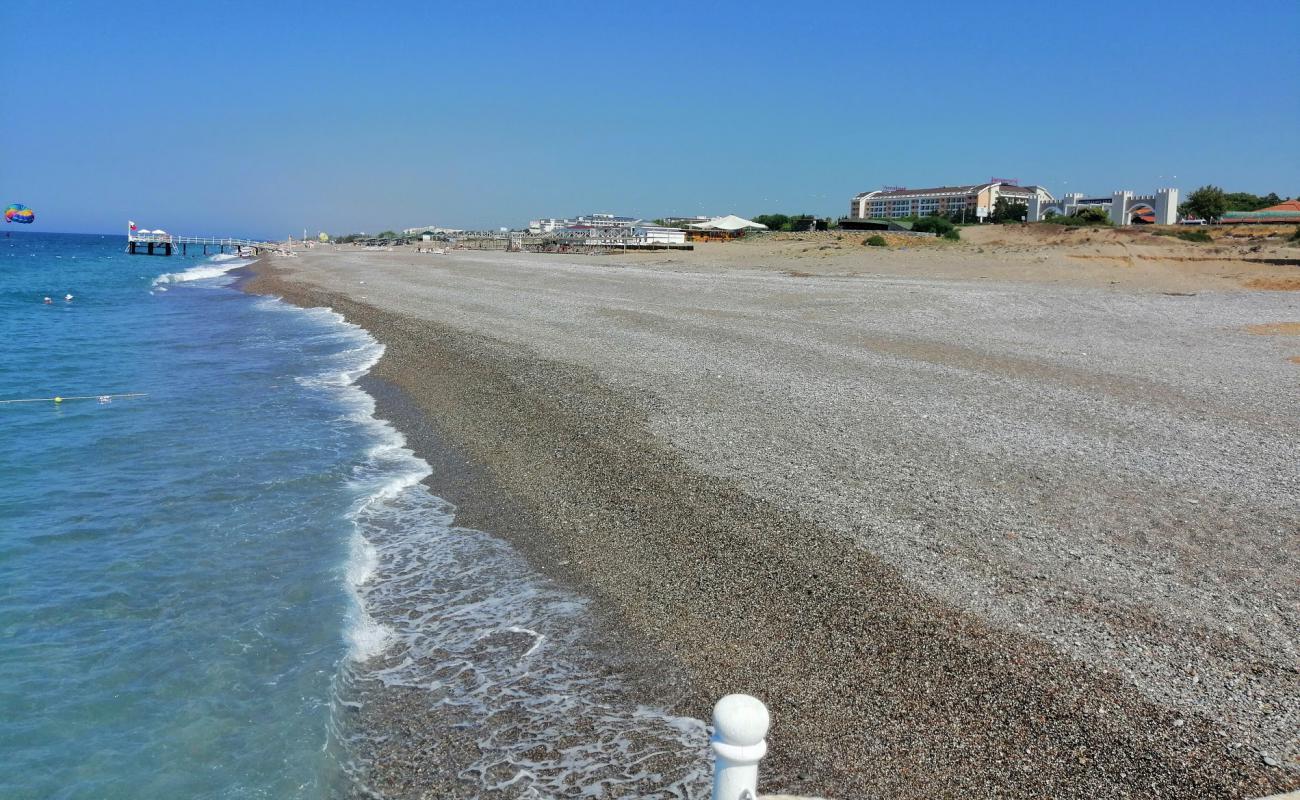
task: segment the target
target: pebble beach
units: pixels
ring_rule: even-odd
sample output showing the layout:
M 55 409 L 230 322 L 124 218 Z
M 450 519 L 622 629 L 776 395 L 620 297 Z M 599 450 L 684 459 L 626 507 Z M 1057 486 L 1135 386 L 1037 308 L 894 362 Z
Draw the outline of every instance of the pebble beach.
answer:
M 670 256 L 584 256 L 329 247 L 259 261 L 245 289 L 339 312 L 386 347 L 362 385 L 414 450 L 434 467 L 429 488 L 456 505 L 456 523 L 504 537 L 545 575 L 591 599 L 592 624 L 647 699 L 701 720 L 721 694 L 750 692 L 767 702 L 774 718 L 761 789 L 831 797 L 1257 797 L 1300 786 L 1300 590 L 1294 573 L 1300 552 L 1299 351 L 1300 296 L 1172 272 L 1127 285 L 1099 274 L 1095 263 L 1076 281 L 1049 259 L 988 278 L 918 254 L 844 252 L 812 268 L 785 249 L 722 244 Z M 410 729 L 419 729 L 420 697 L 407 691 L 376 705 Z M 405 796 L 420 796 L 420 780 L 409 773 L 388 776 Z

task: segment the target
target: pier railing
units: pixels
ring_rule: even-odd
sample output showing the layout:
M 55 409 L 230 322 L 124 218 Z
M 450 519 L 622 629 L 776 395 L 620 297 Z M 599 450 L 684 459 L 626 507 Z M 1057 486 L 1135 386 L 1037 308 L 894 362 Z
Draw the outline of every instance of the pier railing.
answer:
M 161 243 L 168 242 L 175 244 L 215 245 L 269 248 L 275 246 L 270 243 L 252 240 L 229 237 L 180 236 L 168 234 L 132 234 L 128 237 L 128 241 Z
M 224 253 L 229 249 L 234 252 L 250 251 L 256 255 L 266 251 L 277 251 L 281 247 L 274 243 L 231 237 L 186 236 L 152 232 L 130 231 L 128 235 L 127 253 L 132 254 L 163 255 L 170 256 L 177 252 L 187 255 L 189 246 L 200 247 L 205 255 L 209 253 L 209 248 L 215 248 L 219 253 Z

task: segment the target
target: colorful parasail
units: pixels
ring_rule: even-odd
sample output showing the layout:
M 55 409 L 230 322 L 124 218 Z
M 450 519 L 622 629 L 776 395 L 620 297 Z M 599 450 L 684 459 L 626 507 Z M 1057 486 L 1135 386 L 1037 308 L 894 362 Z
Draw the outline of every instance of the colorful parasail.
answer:
M 11 204 L 4 209 L 4 216 L 7 223 L 14 223 L 29 224 L 35 221 L 35 215 L 33 211 L 25 205 L 19 204 Z

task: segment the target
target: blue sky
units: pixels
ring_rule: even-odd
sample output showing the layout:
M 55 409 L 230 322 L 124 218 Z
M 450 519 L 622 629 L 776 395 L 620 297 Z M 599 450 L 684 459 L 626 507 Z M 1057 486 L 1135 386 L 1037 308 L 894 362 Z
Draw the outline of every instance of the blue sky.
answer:
M 1230 190 L 1300 194 L 1300 5 L 1294 2 L 998 3 L 490 3 L 180 2 L 131 4 L 45 1 L 6 4 L 0 12 L 0 46 L 7 72 L 0 86 L 0 203 L 24 202 L 38 211 L 37 230 L 117 232 L 128 218 L 176 232 L 278 236 L 443 224 L 457 227 L 520 226 L 532 217 L 603 211 L 641 215 L 787 212 L 842 216 L 855 192 L 887 185 L 923 186 L 1012 176 L 1057 193 L 1218 184 Z

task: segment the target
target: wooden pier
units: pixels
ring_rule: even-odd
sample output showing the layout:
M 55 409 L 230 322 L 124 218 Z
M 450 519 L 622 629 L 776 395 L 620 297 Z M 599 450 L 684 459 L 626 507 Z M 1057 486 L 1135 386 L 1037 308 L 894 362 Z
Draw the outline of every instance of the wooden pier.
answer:
M 188 248 L 192 246 L 196 247 L 196 256 L 200 247 L 203 255 L 228 252 L 255 256 L 267 251 L 278 250 L 280 246 L 270 243 L 236 238 L 179 236 L 168 234 L 150 233 L 131 231 L 128 235 L 127 253 L 132 255 L 169 256 L 177 254 L 188 255 Z

